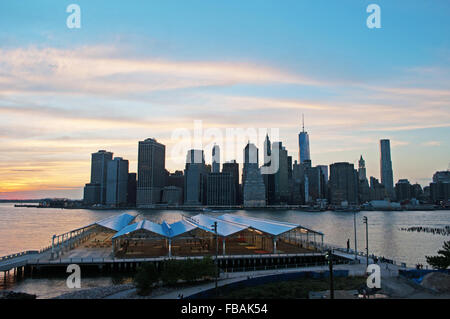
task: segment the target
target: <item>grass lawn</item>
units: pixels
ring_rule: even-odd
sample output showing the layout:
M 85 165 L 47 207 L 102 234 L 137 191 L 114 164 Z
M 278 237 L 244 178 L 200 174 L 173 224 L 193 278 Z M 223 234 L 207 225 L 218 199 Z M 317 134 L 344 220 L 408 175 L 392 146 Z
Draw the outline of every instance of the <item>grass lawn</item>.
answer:
M 260 298 L 263 299 L 277 299 L 284 298 L 288 299 L 299 298 L 308 298 L 308 293 L 311 291 L 320 291 L 329 290 L 330 287 L 328 279 L 323 279 L 303 278 L 297 280 L 287 281 L 283 281 L 251 287 L 245 287 L 244 284 L 232 290 L 222 289 L 219 290 L 219 298 L 242 299 Z M 362 277 L 342 277 L 334 278 L 334 290 L 351 290 L 358 289 L 365 285 L 366 281 L 366 277 L 360 276 Z

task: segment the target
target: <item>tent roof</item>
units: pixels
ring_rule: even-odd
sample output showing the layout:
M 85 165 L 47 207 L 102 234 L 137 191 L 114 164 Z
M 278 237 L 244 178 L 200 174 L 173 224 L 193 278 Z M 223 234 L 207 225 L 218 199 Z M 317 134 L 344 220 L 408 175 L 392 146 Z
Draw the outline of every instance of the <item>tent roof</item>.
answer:
M 276 236 L 297 228 L 303 228 L 310 231 L 309 229 L 297 224 L 290 223 L 271 220 L 268 220 L 251 217 L 237 215 L 231 214 L 225 214 L 218 217 L 218 219 L 247 226 L 272 235 Z
M 247 225 L 232 223 L 228 221 L 213 217 L 208 215 L 203 214 L 199 214 L 192 217 L 191 218 L 192 221 L 201 228 L 205 230 L 210 232 L 214 232 L 212 227 L 213 227 L 214 222 L 217 222 L 217 231 L 219 236 L 225 237 L 249 228 Z
M 98 225 L 115 231 L 119 231 L 125 227 L 132 221 L 135 219 L 135 216 L 125 213 L 115 216 L 111 216 L 107 218 L 103 219 L 92 224 L 90 225 Z
M 122 236 L 141 229 L 149 231 L 165 237 L 168 237 L 166 232 L 162 224 L 158 224 L 150 221 L 148 220 L 142 220 L 142 221 L 129 225 L 125 227 L 115 234 L 112 238 L 114 239 L 118 237 Z
M 179 221 L 171 224 L 170 225 L 170 237 L 175 237 L 192 230 L 198 228 L 195 224 L 189 222 L 183 219 Z

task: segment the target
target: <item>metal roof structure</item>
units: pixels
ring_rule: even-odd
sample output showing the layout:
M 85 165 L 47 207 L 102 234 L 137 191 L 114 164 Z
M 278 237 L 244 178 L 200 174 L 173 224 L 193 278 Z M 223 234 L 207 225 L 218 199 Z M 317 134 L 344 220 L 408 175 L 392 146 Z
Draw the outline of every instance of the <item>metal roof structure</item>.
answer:
M 97 225 L 116 231 L 120 231 L 136 218 L 135 217 L 135 216 L 125 213 L 115 216 L 113 216 L 103 219 L 92 224 L 90 225 Z
M 164 221 L 160 224 L 145 220 L 129 225 L 129 222 L 135 217 L 127 214 L 123 214 L 115 217 L 108 218 L 96 223 L 94 223 L 111 229 L 121 227 L 113 237 L 114 239 L 141 229 L 149 231 L 167 238 L 173 238 L 195 229 L 200 229 L 214 234 L 213 224 L 217 221 L 217 234 L 222 237 L 227 237 L 249 228 L 257 230 L 273 236 L 277 236 L 298 228 L 318 234 L 323 235 L 321 232 L 315 231 L 297 224 L 284 222 L 230 214 L 226 214 L 216 217 L 204 214 L 200 214 L 190 217 L 183 216 L 180 221 L 170 224 Z
M 297 224 L 290 223 L 278 221 L 261 219 L 257 218 L 237 215 L 231 214 L 225 214 L 218 217 L 217 218 L 228 222 L 240 224 L 275 236 L 280 235 L 291 230 L 298 228 L 302 228 L 308 231 L 314 232 L 319 234 L 323 234 L 312 230 Z
M 159 224 L 152 222 L 148 220 L 142 220 L 142 221 L 129 225 L 125 227 L 115 234 L 112 238 L 113 239 L 133 232 L 139 230 L 146 230 L 162 236 L 164 237 L 168 237 L 167 234 L 166 230 L 163 224 Z
M 214 223 L 217 222 L 217 232 L 219 236 L 226 237 L 246 229 L 250 227 L 248 226 L 229 222 L 218 218 L 203 214 L 199 214 L 190 218 L 195 224 L 205 230 L 210 232 L 214 232 L 213 227 Z

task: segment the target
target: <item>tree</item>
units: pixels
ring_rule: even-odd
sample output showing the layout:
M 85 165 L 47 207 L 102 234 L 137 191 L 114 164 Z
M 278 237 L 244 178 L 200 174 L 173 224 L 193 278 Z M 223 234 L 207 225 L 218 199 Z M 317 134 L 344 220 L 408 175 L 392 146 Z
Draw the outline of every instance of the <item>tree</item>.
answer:
M 139 268 L 134 278 L 134 282 L 137 289 L 138 295 L 148 295 L 152 291 L 154 284 L 158 282 L 160 275 L 155 265 L 151 263 L 145 263 Z
M 447 269 L 450 265 L 450 241 L 446 241 L 448 242 L 445 242 L 442 249 L 438 251 L 438 255 L 436 256 L 426 256 L 427 263 L 431 265 L 433 268 L 438 269 Z

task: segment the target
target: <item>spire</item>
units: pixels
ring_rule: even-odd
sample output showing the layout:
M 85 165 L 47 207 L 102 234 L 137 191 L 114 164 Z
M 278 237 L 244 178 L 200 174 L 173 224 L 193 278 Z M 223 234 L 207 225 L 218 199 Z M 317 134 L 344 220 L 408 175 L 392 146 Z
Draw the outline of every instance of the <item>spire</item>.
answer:
M 304 115 L 302 112 L 302 131 L 305 132 L 304 125 Z

